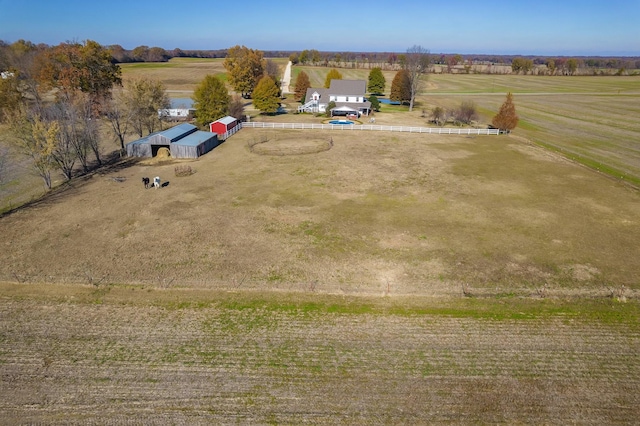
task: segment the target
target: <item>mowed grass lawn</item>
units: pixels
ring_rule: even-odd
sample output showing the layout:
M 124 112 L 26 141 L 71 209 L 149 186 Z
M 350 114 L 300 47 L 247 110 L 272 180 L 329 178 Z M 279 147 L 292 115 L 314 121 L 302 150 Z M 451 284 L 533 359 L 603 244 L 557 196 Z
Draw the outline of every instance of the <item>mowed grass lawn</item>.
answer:
M 462 101 L 473 101 L 479 109 L 479 125 L 486 126 L 499 109 L 507 92 L 512 92 L 520 123 L 515 133 L 587 166 L 623 180 L 640 187 L 640 122 L 637 118 L 640 113 L 640 76 L 626 77 L 602 76 L 542 76 L 465 74 L 430 74 L 426 78 L 416 106 L 417 113 L 412 115 L 402 112 L 403 108 L 382 106 L 382 112 L 392 110 L 399 116 L 396 120 L 405 123 L 407 115 L 422 125 L 430 124 L 422 115 L 429 117 L 431 111 L 436 105 L 449 110 L 457 108 Z M 302 70 L 309 74 L 313 87 L 322 87 L 329 68 L 321 67 L 294 67 L 294 76 Z M 367 79 L 369 70 L 357 69 L 339 69 L 345 79 Z M 387 82 L 386 94 L 388 95 L 395 72 L 384 71 Z

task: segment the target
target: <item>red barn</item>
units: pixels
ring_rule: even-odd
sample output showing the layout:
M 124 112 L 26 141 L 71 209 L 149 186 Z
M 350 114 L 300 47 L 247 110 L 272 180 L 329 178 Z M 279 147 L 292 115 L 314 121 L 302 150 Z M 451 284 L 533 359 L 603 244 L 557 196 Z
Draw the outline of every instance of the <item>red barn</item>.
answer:
M 231 116 L 227 116 L 210 123 L 210 131 L 219 135 L 229 132 L 231 133 L 235 133 L 235 130 L 239 123 L 237 119 Z

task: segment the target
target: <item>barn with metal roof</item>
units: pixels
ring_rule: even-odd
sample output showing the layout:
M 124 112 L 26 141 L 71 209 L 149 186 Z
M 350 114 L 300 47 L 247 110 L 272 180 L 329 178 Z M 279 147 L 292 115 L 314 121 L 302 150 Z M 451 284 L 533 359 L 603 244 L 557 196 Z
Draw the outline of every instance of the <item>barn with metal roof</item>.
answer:
M 153 157 L 157 155 L 159 149 L 163 147 L 169 149 L 170 153 L 173 158 L 196 158 L 207 153 L 216 147 L 220 143 L 216 134 L 197 130 L 196 126 L 185 123 L 163 131 L 153 133 L 145 137 L 132 142 L 126 145 L 127 155 L 137 157 Z

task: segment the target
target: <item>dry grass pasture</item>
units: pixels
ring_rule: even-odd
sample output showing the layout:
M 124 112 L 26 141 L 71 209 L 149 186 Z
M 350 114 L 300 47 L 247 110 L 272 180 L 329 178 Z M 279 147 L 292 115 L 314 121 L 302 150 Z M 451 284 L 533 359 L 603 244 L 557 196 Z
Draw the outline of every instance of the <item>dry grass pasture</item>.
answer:
M 640 193 L 627 183 L 579 164 L 591 158 L 637 177 L 637 79 L 552 79 L 548 89 L 534 88 L 546 77 L 498 77 L 492 94 L 490 77 L 432 76 L 418 107 L 412 114 L 389 109 L 376 115 L 377 124 L 428 124 L 420 109 L 474 99 L 485 123 L 498 108 L 509 85 L 531 85 L 533 92 L 514 98 L 524 124 L 510 136 L 473 137 L 341 131 L 283 131 L 244 129 L 198 160 L 124 161 L 61 186 L 44 198 L 0 218 L 0 417 L 4 423 L 299 424 L 634 424 L 640 416 L 640 314 L 639 289 Z M 222 61 L 186 61 L 158 72 L 172 90 L 188 90 Z M 253 120 L 290 121 L 322 120 L 304 115 L 257 116 Z M 159 175 L 169 186 L 145 190 L 140 179 Z M 176 178 L 174 167 L 189 165 L 196 173 Z M 155 69 L 125 68 L 125 78 Z M 585 158 L 569 159 L 568 148 Z M 595 99 L 607 106 L 600 114 Z M 601 86 L 590 94 L 589 84 Z
M 198 84 L 204 79 L 206 75 L 212 74 L 226 82 L 226 71 L 223 65 L 224 59 L 220 58 L 211 59 L 209 58 L 172 58 L 170 61 L 157 63 L 134 63 L 120 64 L 122 71 L 122 77 L 124 82 L 133 79 L 142 77 L 160 80 L 164 83 L 167 90 L 172 97 L 181 97 L 185 94 L 190 95 Z
M 188 287 L 304 290 L 317 281 L 316 291 L 351 294 L 457 294 L 465 282 L 481 291 L 529 293 L 545 285 L 559 291 L 592 292 L 623 285 L 635 292 L 640 266 L 635 260 L 640 233 L 640 198 L 637 192 L 514 137 L 468 137 L 338 131 L 274 131 L 244 129 L 210 154 L 191 164 L 196 173 L 188 177 L 174 177 L 175 162 L 144 162 L 80 179 L 33 206 L 3 217 L 0 226 L 6 248 L 0 254 L 0 277 L 28 281 L 87 282 L 88 277 L 119 283 L 171 283 Z M 281 150 L 310 142 L 334 139 L 330 150 L 308 155 L 259 155 L 248 151 L 248 142 L 265 138 Z M 142 176 L 159 176 L 170 185 L 159 190 L 145 190 L 141 183 Z

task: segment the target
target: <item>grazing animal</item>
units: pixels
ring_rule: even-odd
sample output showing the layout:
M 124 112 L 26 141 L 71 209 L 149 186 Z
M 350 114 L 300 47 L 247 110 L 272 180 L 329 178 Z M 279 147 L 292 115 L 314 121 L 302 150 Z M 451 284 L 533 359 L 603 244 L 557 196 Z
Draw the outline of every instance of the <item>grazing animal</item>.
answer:
M 160 187 L 160 177 L 156 176 L 153 180 L 153 185 L 156 189 Z
M 143 183 L 145 188 L 149 188 L 150 183 L 150 179 L 147 177 L 143 177 L 142 179 L 142 183 Z

